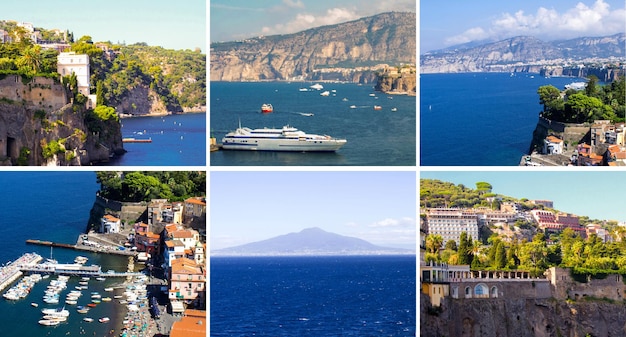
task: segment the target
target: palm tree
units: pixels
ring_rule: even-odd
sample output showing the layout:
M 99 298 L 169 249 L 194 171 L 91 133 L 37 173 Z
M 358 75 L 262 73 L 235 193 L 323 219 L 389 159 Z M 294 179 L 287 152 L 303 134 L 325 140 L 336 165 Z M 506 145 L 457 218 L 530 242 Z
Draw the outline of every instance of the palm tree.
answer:
M 41 47 L 39 45 L 35 45 L 24 48 L 22 55 L 18 60 L 18 65 L 21 67 L 25 67 L 27 68 L 35 74 L 39 72 L 41 68 L 42 61 L 43 59 L 41 51 Z
M 441 248 L 443 245 L 443 239 L 441 235 L 437 234 L 429 234 L 426 238 L 426 249 L 431 253 L 438 253 Z

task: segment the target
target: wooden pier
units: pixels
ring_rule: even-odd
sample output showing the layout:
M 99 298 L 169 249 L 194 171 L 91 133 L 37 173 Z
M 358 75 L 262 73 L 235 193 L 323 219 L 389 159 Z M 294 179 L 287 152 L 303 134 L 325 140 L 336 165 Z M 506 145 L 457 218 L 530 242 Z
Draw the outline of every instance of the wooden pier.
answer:
M 53 247 L 57 247 L 91 252 L 117 255 L 128 256 L 135 256 L 138 254 L 136 251 L 126 250 L 128 249 L 122 250 L 113 249 L 107 246 L 103 247 L 102 246 L 98 247 L 82 245 L 76 245 L 63 243 L 59 243 L 48 241 L 32 239 L 27 239 L 26 242 L 28 244 L 40 245 Z

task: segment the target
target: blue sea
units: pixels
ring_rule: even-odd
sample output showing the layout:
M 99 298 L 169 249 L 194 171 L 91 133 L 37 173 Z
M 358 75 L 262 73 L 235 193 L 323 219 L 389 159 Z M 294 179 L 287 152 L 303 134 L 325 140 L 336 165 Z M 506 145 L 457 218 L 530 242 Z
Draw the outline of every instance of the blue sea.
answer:
M 94 172 L 82 172 L 34 171 L 15 172 L 1 171 L 0 176 L 0 210 L 0 236 L 2 240 L 2 249 L 0 249 L 0 264 L 5 264 L 18 258 L 26 252 L 36 252 L 45 258 L 52 257 L 62 263 L 71 263 L 78 254 L 89 258 L 88 264 L 101 264 L 103 270 L 125 270 L 127 262 L 125 258 L 93 254 L 58 248 L 52 250 L 48 247 L 25 244 L 26 239 L 38 239 L 66 243 L 75 243 L 79 234 L 85 231 L 98 186 Z M 54 327 L 45 327 L 38 324 L 42 316 L 41 309 L 56 306 L 43 304 L 42 297 L 49 281 L 55 277 L 51 275 L 50 279 L 40 281 L 25 299 L 13 302 L 0 297 L 0 335 L 37 337 L 44 336 L 111 336 L 109 331 L 115 327 L 113 322 L 102 324 L 97 322 L 87 323 L 82 321 L 84 315 L 78 314 L 74 308 L 70 308 L 69 321 Z M 114 320 L 120 313 L 116 312 L 113 302 L 100 304 L 89 312 L 88 317 L 96 318 L 107 316 Z M 113 281 L 95 283 L 91 280 L 88 291 L 101 291 Z M 71 278 L 66 291 L 63 295 L 79 283 L 77 278 Z M 31 302 L 41 303 L 38 308 L 32 307 Z M 86 301 L 84 294 L 81 300 Z
M 263 166 L 284 166 L 288 165 L 309 166 L 338 166 L 342 165 L 373 166 L 416 166 L 416 97 L 389 95 L 374 91 L 372 85 L 365 85 L 334 83 L 322 83 L 324 90 L 332 91 L 328 97 L 320 96 L 321 91 L 300 92 L 299 88 L 307 88 L 314 83 L 306 82 L 252 82 L 210 82 L 210 131 L 220 144 L 225 134 L 236 129 L 241 121 L 242 126 L 252 128 L 281 128 L 286 125 L 290 125 L 308 133 L 329 135 L 334 137 L 347 139 L 347 144 L 335 153 L 302 153 L 235 151 L 219 151 L 210 153 L 210 166 L 238 166 L 242 165 Z M 274 113 L 262 114 L 260 108 L 263 103 L 271 103 L 274 108 Z M 373 110 L 374 105 L 380 105 L 382 110 Z
M 415 256 L 355 256 L 349 257 L 229 257 L 211 258 L 211 296 L 210 313 L 211 317 L 210 336 L 216 336 L 358 336 L 416 336 L 416 265 Z
M 152 139 L 152 143 L 125 143 L 124 147 L 128 152 L 114 160 L 107 165 L 124 166 L 206 166 L 206 150 L 207 138 L 206 128 L 207 120 L 206 113 L 190 113 L 153 117 L 137 117 L 121 119 L 123 138 Z
M 420 162 L 422 166 L 507 166 L 518 165 L 521 157 L 528 152 L 541 107 L 536 90 L 541 86 L 550 84 L 562 90 L 565 85 L 582 79 L 559 77 L 544 78 L 538 74 L 522 73 L 465 73 L 461 74 L 423 74 L 420 78 Z

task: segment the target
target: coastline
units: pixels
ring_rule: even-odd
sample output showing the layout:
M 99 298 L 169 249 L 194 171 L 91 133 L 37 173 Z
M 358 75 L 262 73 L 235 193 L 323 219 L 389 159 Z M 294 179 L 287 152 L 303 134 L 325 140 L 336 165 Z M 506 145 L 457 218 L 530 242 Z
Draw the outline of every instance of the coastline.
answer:
M 198 108 L 198 110 L 194 109 L 195 110 L 184 110 L 181 112 L 169 112 L 171 111 L 163 112 L 154 112 L 146 114 L 137 115 L 131 114 L 121 114 L 119 115 L 120 119 L 132 118 L 143 117 L 160 117 L 173 115 L 190 114 L 198 114 L 207 113 L 206 106 L 202 107 Z

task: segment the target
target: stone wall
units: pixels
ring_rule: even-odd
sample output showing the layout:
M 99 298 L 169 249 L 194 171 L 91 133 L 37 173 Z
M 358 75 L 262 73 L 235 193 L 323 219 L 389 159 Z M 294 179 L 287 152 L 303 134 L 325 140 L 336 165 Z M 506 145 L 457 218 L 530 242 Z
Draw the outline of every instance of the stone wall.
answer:
M 36 77 L 25 84 L 22 80 L 21 76 L 15 75 L 8 75 L 0 80 L 0 97 L 20 103 L 24 103 L 29 109 L 36 110 L 40 109 L 49 112 L 55 111 L 60 109 L 69 102 L 64 86 L 50 78 Z
M 546 272 L 550 280 L 553 290 L 555 298 L 562 299 L 570 299 L 577 300 L 589 297 L 619 301 L 626 300 L 626 285 L 623 281 L 623 276 L 619 274 L 608 275 L 605 279 L 588 278 L 586 283 L 577 282 L 571 277 L 570 270 L 556 267 L 552 267 Z
M 92 207 L 89 226 L 94 229 L 94 225 L 99 223 L 99 219 L 104 215 L 108 213 L 112 213 L 122 221 L 122 223 L 129 224 L 139 221 L 147 222 L 147 213 L 148 203 L 144 202 L 122 202 L 105 198 L 98 195 Z

